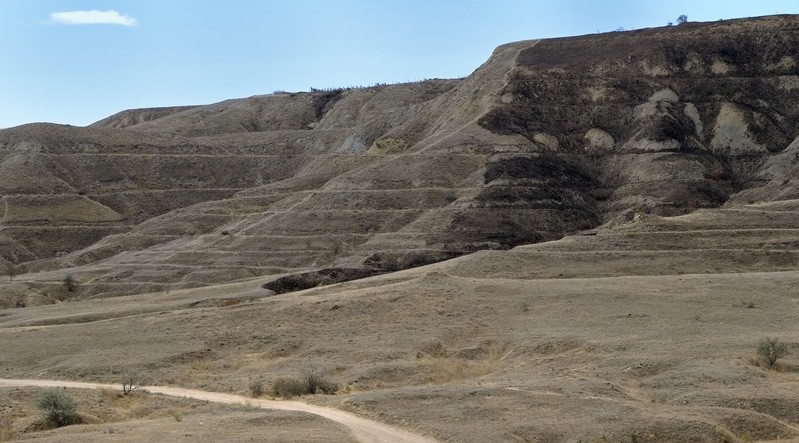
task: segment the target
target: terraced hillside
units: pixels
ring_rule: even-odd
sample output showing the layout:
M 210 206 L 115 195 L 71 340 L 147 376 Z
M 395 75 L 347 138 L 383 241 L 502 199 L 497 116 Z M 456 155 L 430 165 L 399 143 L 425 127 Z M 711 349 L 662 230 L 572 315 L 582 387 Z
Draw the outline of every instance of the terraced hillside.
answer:
M 126 111 L 85 128 L 38 124 L 0 131 L 0 189 L 3 195 L 0 251 L 12 275 L 0 282 L 0 371 L 3 378 L 33 378 L 118 383 L 123 372 L 138 372 L 147 384 L 247 395 L 254 380 L 269 386 L 279 377 L 318 373 L 339 386 L 334 395 L 304 395 L 299 400 L 332 407 L 442 441 L 783 442 L 799 440 L 799 112 L 799 17 L 782 16 L 508 44 L 467 78 L 349 90 L 260 96 L 205 106 Z M 0 437 L 107 442 L 110 432 L 125 441 L 146 441 L 163 434 L 187 441 L 256 439 L 368 441 L 337 423 L 290 413 L 261 416 L 250 409 L 214 408 L 148 395 L 80 394 L 81 425 L 38 431 L 31 391 L 0 388 Z M 757 355 L 758 342 L 769 337 L 785 344 L 788 353 L 771 365 Z
M 84 128 L 34 124 L 0 131 L 3 213 L 0 236 L 2 258 L 25 274 L 6 303 L 43 303 L 62 298 L 110 296 L 198 286 L 246 278 L 306 274 L 295 287 L 318 283 L 334 273 L 339 279 L 401 269 L 469 253 L 546 241 L 646 214 L 678 215 L 735 201 L 756 202 L 791 198 L 799 131 L 799 33 L 795 16 L 753 19 L 508 44 L 498 48 L 485 64 L 466 78 L 354 89 L 256 96 L 209 105 L 125 111 Z M 65 291 L 60 282 L 69 273 L 80 283 L 76 291 Z
M 678 217 L 648 215 L 559 240 L 498 251 L 482 251 L 439 263 L 379 276 L 275 296 L 265 296 L 262 277 L 202 288 L 8 310 L 0 317 L 0 372 L 11 378 L 31 377 L 115 382 L 123 368 L 145 374 L 149 383 L 245 394 L 251 380 L 271 380 L 300 372 L 310 364 L 341 385 L 338 395 L 303 398 L 410 429 L 442 441 L 589 441 L 706 442 L 795 441 L 799 436 L 799 392 L 795 376 L 799 371 L 799 293 L 799 229 L 795 222 L 799 199 L 700 210 Z M 790 353 L 771 369 L 757 359 L 756 344 L 767 336 L 786 342 Z M 126 422 L 123 429 L 130 441 L 145 440 L 154 427 L 175 428 L 154 418 L 144 422 Z M 103 427 L 96 425 L 55 431 L 55 440 L 78 432 L 91 442 L 108 439 Z M 223 434 L 233 440 L 247 430 L 186 425 L 194 437 Z M 186 422 L 208 421 L 210 417 L 186 410 Z M 293 427 L 297 440 L 316 423 Z M 17 411 L 11 423 L 24 423 L 25 415 Z

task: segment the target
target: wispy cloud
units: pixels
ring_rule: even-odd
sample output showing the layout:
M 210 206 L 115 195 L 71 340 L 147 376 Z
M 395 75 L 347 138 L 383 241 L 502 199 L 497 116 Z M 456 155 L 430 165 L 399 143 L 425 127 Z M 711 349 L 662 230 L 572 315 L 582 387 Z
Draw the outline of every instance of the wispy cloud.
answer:
M 103 24 L 127 26 L 136 26 L 138 23 L 135 18 L 121 14 L 114 10 L 101 11 L 97 10 L 90 10 L 86 11 L 77 11 L 55 12 L 50 14 L 51 21 L 58 24 L 73 25 Z

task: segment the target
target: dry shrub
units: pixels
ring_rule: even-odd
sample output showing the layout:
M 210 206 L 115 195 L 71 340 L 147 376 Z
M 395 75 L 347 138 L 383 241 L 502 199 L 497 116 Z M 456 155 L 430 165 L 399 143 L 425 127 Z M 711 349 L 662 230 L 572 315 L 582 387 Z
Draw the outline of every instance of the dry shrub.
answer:
M 334 394 L 338 389 L 338 384 L 327 379 L 322 372 L 315 365 L 309 365 L 305 370 L 303 376 L 303 381 L 307 388 L 308 394 L 315 394 L 319 393 L 324 394 Z
M 76 291 L 78 287 L 78 283 L 75 279 L 71 274 L 67 274 L 62 280 L 62 284 L 65 289 L 70 292 L 72 292 Z
M 64 391 L 57 388 L 49 388 L 40 392 L 37 398 L 36 403 L 43 414 L 45 421 L 57 427 L 66 426 L 77 422 L 78 416 L 76 411 L 77 405 L 73 397 Z
M 122 371 L 121 377 L 122 389 L 123 394 L 126 395 L 130 394 L 138 385 L 141 377 L 137 371 L 128 369 Z
M 307 385 L 301 381 L 291 377 L 281 377 L 274 380 L 272 384 L 272 394 L 279 397 L 288 398 L 292 398 L 300 395 L 307 394 Z
M 249 388 L 250 392 L 252 396 L 256 398 L 261 396 L 263 394 L 264 390 L 263 381 L 261 380 L 254 380 L 250 383 Z
M 311 364 L 305 368 L 300 379 L 289 377 L 281 377 L 273 380 L 271 392 L 273 395 L 285 398 L 309 394 L 334 394 L 339 388 L 338 384 L 326 378 L 323 373 L 315 366 Z
M 758 355 L 768 368 L 773 368 L 777 360 L 785 356 L 788 352 L 787 344 L 775 338 L 767 338 L 760 341 L 757 348 Z
M 172 418 L 177 422 L 181 422 L 183 419 L 183 415 L 181 411 L 176 409 L 172 409 L 169 413 Z

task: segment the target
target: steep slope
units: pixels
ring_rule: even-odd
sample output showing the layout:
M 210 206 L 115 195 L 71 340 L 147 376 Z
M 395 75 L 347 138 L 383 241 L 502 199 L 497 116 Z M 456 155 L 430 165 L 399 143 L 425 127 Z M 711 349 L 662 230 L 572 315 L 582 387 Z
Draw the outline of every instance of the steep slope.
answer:
M 605 223 L 618 224 L 641 214 L 678 215 L 725 204 L 729 200 L 745 203 L 791 197 L 795 188 L 796 137 L 799 132 L 799 21 L 793 15 L 508 44 L 498 48 L 487 62 L 466 79 L 355 89 L 258 96 L 205 106 L 125 111 L 86 128 L 32 126 L 0 131 L 1 170 L 27 180 L 5 180 L 2 254 L 42 283 L 36 290 L 52 299 L 61 276 L 70 271 L 82 282 L 80 296 L 110 295 L 199 285 L 255 276 L 304 273 L 325 268 L 360 269 L 376 272 L 405 268 L 481 249 L 498 249 L 555 239 Z

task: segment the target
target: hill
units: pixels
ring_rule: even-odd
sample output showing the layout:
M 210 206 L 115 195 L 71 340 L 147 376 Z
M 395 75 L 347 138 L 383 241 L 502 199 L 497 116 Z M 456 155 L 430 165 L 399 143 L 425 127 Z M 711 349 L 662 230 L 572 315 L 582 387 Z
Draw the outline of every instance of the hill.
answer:
M 38 123 L 0 131 L 0 192 L 3 196 L 0 253 L 16 275 L 1 285 L 6 308 L 0 315 L 0 371 L 10 377 L 76 378 L 106 382 L 124 368 L 136 368 L 158 383 L 242 393 L 251 379 L 292 374 L 313 363 L 343 385 L 338 395 L 310 399 L 450 441 L 780 441 L 799 437 L 797 294 L 799 183 L 799 17 L 777 16 L 504 44 L 487 61 L 467 78 L 350 89 L 256 96 L 209 105 L 125 111 L 83 128 Z M 756 358 L 756 343 L 767 336 L 786 341 L 791 354 L 770 369 Z M 72 288 L 62 282 L 68 274 L 78 283 Z
M 510 44 L 498 48 L 489 60 L 468 78 L 353 89 L 259 96 L 200 106 L 125 111 L 86 128 L 38 124 L 0 131 L 3 179 L 2 257 L 26 271 L 69 269 L 82 284 L 81 297 L 97 297 L 195 286 L 257 276 L 296 274 L 327 268 L 366 269 L 379 273 L 431 262 L 482 249 L 500 249 L 557 238 L 642 213 L 673 215 L 720 206 L 742 194 L 758 202 L 776 198 L 757 190 L 789 179 L 795 165 L 797 122 L 797 35 L 794 17 L 772 17 L 763 19 L 701 24 Z M 30 298 L 53 299 L 56 288 L 43 286 Z M 782 198 L 794 192 L 780 185 Z
M 795 162 L 797 123 L 797 33 L 793 17 L 770 18 L 683 26 L 510 44 L 498 48 L 489 60 L 468 78 L 355 89 L 258 96 L 201 106 L 126 111 L 84 128 L 32 124 L 0 132 L 5 209 L 2 220 L 3 259 L 31 272 L 67 268 L 82 282 L 82 297 L 96 297 L 201 285 L 257 276 L 304 273 L 325 268 L 355 268 L 383 272 L 431 262 L 482 249 L 499 249 L 554 239 L 640 213 L 679 215 L 701 208 L 720 207 L 741 191 L 757 201 L 774 199 L 755 190 L 790 178 Z M 53 298 L 53 288 L 39 290 L 37 298 Z

